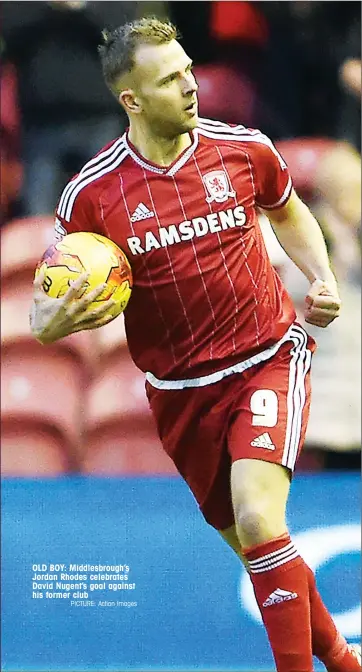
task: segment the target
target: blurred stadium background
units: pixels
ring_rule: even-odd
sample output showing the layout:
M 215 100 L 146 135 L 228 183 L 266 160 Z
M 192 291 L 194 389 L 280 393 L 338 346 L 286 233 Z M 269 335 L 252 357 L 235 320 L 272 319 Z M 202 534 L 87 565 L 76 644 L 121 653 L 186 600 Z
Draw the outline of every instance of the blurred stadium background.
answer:
M 100 331 L 75 334 L 51 346 L 41 347 L 30 335 L 28 317 L 35 263 L 52 240 L 53 212 L 62 188 L 76 170 L 108 141 L 123 132 L 127 121 L 102 82 L 96 51 L 101 29 L 147 13 L 170 17 L 180 28 L 185 48 L 194 60 L 202 115 L 260 128 L 271 137 L 290 166 L 295 187 L 321 222 L 339 282 L 344 306 L 342 316 L 326 331 L 309 328 L 320 346 L 314 360 L 312 413 L 305 447 L 295 478 L 289 512 L 291 528 L 301 549 L 317 571 L 323 595 L 349 640 L 360 639 L 359 569 L 360 367 L 360 94 L 360 2 L 66 2 L 53 2 L 3 2 L 1 36 L 1 356 L 1 452 L 3 512 L 3 669 L 8 671 L 45 670 L 270 670 L 273 665 L 242 568 L 214 532 L 204 525 L 188 491 L 159 445 L 146 401 L 142 374 L 134 366 L 128 354 L 122 316 Z M 73 563 L 130 564 L 138 607 L 133 609 L 71 609 L 68 602 L 32 599 L 32 564 Z M 270 254 L 301 312 L 307 283 L 282 252 L 265 216 L 259 215 Z

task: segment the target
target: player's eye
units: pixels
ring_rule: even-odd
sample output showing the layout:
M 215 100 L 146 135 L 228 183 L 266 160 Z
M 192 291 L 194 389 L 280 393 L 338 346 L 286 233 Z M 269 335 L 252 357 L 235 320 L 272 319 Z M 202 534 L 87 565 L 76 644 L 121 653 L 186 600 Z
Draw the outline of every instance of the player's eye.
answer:
M 169 84 L 176 79 L 177 75 L 176 74 L 172 74 L 166 79 L 162 82 L 162 86 L 168 85 Z

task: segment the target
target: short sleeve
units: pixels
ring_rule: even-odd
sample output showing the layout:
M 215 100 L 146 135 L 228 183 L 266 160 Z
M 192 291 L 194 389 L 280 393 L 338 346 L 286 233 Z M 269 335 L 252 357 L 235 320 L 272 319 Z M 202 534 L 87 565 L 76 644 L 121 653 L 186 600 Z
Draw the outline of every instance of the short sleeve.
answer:
M 253 170 L 256 205 L 264 209 L 273 209 L 281 207 L 288 201 L 292 191 L 292 180 L 286 163 L 275 147 L 270 139 L 266 136 L 260 134 L 255 141 L 248 143 L 248 148 Z
M 55 214 L 55 223 L 54 227 L 55 237 L 55 241 L 58 242 L 63 239 L 66 235 L 80 231 L 92 231 L 91 223 L 92 219 L 90 216 L 90 205 L 87 190 L 81 191 L 72 201 L 70 200 L 74 192 L 74 180 L 71 180 L 63 191 L 58 203 Z

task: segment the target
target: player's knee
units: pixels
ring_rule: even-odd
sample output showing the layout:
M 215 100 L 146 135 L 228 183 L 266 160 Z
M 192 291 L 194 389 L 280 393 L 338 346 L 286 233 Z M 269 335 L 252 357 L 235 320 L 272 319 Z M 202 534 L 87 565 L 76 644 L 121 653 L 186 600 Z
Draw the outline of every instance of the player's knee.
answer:
M 233 464 L 231 482 L 234 513 L 236 528 L 241 545 L 245 547 L 262 543 L 285 533 L 286 529 L 286 505 L 289 488 L 289 477 L 285 471 L 280 465 L 248 460 L 241 460 Z
M 251 491 L 244 493 L 244 496 L 238 497 L 234 500 L 234 514 L 236 527 L 242 547 L 252 546 L 268 541 L 285 533 L 287 528 L 286 523 L 286 515 L 284 502 L 279 502 L 270 494 L 262 490 L 258 491 L 255 488 Z
M 276 522 L 270 515 L 268 511 L 262 507 L 258 506 L 258 508 L 246 509 L 241 506 L 236 508 L 235 513 L 235 521 L 240 541 L 242 546 L 255 545 L 263 542 L 275 536 L 274 531 L 276 527 Z

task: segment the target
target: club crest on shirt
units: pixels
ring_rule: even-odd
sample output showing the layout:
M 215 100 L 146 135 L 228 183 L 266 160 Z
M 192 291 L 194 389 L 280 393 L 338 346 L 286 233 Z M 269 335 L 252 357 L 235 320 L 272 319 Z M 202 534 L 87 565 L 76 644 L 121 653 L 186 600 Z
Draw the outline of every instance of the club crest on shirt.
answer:
M 232 188 L 227 173 L 221 170 L 216 170 L 205 174 L 203 177 L 204 184 L 209 194 L 206 198 L 207 203 L 215 202 L 220 203 L 224 202 L 231 197 L 235 197 L 236 193 Z

